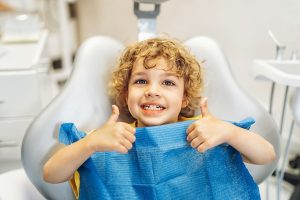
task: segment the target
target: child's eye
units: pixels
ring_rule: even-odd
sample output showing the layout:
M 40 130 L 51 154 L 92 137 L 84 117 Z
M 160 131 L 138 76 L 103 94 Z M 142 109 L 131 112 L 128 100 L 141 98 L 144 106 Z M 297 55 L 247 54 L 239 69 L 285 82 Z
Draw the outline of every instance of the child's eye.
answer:
M 163 85 L 171 86 L 175 86 L 175 83 L 174 82 L 169 80 L 165 80 L 164 82 L 163 80 Z
M 137 80 L 133 83 L 138 84 L 146 84 L 146 80 L 140 79 L 138 80 Z

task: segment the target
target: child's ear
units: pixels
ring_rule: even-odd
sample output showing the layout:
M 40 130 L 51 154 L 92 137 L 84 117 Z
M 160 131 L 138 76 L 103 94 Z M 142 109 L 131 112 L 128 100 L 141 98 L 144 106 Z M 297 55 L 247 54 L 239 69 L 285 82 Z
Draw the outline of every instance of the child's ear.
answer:
M 182 102 L 182 104 L 181 108 L 183 108 L 187 107 L 187 106 L 189 102 L 186 96 L 184 95 Z

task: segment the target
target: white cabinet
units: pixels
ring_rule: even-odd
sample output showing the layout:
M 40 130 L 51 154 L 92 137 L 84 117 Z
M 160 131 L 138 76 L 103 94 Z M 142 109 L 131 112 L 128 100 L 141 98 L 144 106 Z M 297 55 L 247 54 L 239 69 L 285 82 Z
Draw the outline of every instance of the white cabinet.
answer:
M 29 43 L 22 43 L 8 44 L 0 43 L 0 173 L 9 169 L 10 167 L 9 162 L 20 162 L 21 156 L 21 146 L 22 140 L 27 129 L 33 119 L 53 98 L 57 92 L 56 84 L 52 79 L 50 75 L 50 62 L 47 56 L 47 32 L 43 31 L 39 40 L 40 41 Z
M 0 117 L 5 117 L 28 116 L 32 116 L 36 115 L 39 111 L 41 106 L 41 103 L 39 95 L 39 86 L 38 73 L 34 71 L 22 71 L 2 72 L 2 74 L 0 70 Z

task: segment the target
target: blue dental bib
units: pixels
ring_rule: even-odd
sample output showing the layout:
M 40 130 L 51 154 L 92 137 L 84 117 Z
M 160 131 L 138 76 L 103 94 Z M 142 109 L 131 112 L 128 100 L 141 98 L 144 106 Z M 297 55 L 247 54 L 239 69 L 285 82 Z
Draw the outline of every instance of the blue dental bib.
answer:
M 186 139 L 186 129 L 194 121 L 185 121 L 166 125 L 140 128 L 136 128 L 136 141 L 128 154 L 120 154 L 116 152 L 96 152 L 79 167 L 78 171 L 80 175 L 80 190 L 79 199 L 84 200 L 94 200 L 98 199 L 113 200 L 150 200 L 154 199 L 163 200 L 228 200 L 253 200 L 260 199 L 259 191 L 257 186 L 244 164 L 241 157 L 240 153 L 227 144 L 223 144 L 208 150 L 204 153 L 200 153 L 189 145 Z M 59 136 L 60 142 L 68 145 L 77 141 L 84 137 L 85 133 L 77 130 L 74 124 L 70 123 L 65 123 L 61 125 Z M 248 118 L 238 123 L 232 123 L 238 126 L 247 129 L 255 122 L 252 118 Z

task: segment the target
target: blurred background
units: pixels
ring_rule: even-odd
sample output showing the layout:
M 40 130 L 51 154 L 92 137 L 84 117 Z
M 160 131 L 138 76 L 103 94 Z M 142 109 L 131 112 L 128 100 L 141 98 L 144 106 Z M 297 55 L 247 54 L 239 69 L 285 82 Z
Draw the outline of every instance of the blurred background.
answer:
M 67 80 L 72 69 L 72 62 L 78 48 L 83 41 L 92 36 L 101 35 L 112 37 L 126 45 L 138 40 L 138 20 L 133 11 L 133 0 L 0 0 L 0 172 L 3 173 L 9 170 L 21 167 L 20 156 L 20 144 L 29 124 L 38 114 L 59 92 Z M 195 36 L 207 36 L 216 40 L 224 51 L 236 80 L 243 89 L 258 101 L 268 110 L 272 82 L 255 79 L 254 67 L 254 59 L 276 59 L 276 42 L 285 47 L 282 53 L 282 60 L 300 59 L 300 2 L 295 0 L 267 0 L 263 1 L 257 0 L 248 1 L 242 0 L 229 0 L 225 1 L 211 0 L 170 0 L 161 4 L 160 13 L 157 18 L 157 33 L 169 36 L 183 41 Z M 272 114 L 279 127 L 281 122 L 282 106 L 285 93 L 285 85 L 277 84 L 274 96 Z M 296 155 L 300 153 L 300 131 L 299 126 L 295 126 L 288 159 L 294 159 Z M 282 128 L 282 140 L 285 145 L 293 116 L 291 107 L 287 106 Z M 293 186 L 287 184 L 286 188 L 288 195 L 293 191 Z M 288 100 L 295 87 L 291 87 L 287 95 Z M 290 166 L 289 170 L 295 173 L 299 173 L 298 169 L 292 169 Z M 270 30 L 275 38 L 270 36 Z

